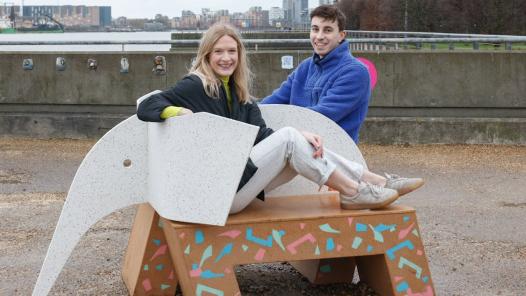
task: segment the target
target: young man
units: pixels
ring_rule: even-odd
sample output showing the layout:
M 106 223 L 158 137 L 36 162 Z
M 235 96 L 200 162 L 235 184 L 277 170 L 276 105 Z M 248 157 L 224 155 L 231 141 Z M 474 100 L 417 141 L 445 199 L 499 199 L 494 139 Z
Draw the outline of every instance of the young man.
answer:
M 349 49 L 349 42 L 345 40 L 345 16 L 337 7 L 329 5 L 323 5 L 314 9 L 310 14 L 311 22 L 310 40 L 314 51 L 313 56 L 305 60 L 289 75 L 287 80 L 269 96 L 263 99 L 262 104 L 290 104 L 305 107 L 320 113 L 331 119 L 343 128 L 355 142 L 359 143 L 359 129 L 366 116 L 370 94 L 370 79 L 368 71 L 365 65 L 351 55 Z

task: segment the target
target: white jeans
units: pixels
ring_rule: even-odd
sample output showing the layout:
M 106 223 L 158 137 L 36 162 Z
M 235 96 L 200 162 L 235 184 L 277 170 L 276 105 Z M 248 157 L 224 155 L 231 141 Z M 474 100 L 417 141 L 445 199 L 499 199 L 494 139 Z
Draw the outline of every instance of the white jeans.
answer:
M 253 147 L 250 157 L 258 169 L 254 175 L 235 196 L 229 213 L 236 213 L 244 209 L 263 190 L 268 192 L 277 187 L 290 181 L 298 174 L 314 182 L 320 186 L 324 185 L 335 169 L 337 169 L 350 178 L 358 182 L 363 174 L 363 165 L 348 160 L 324 147 L 324 156 L 321 158 L 313 158 L 314 149 L 301 133 L 295 129 L 290 127 L 286 127 L 276 131 L 271 135 Z

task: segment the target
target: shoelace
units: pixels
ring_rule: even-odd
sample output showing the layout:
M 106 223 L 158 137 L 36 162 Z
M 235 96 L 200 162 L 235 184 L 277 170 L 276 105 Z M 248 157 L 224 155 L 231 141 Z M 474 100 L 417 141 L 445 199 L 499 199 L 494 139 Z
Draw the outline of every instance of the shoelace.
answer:
M 380 193 L 383 191 L 384 187 L 367 182 L 365 182 L 368 188 L 370 188 L 371 192 L 372 192 L 374 197 L 376 198 L 380 198 Z
M 400 179 L 401 177 L 399 175 L 395 174 L 384 173 L 384 174 L 389 181 L 389 179 L 393 180 L 396 179 Z

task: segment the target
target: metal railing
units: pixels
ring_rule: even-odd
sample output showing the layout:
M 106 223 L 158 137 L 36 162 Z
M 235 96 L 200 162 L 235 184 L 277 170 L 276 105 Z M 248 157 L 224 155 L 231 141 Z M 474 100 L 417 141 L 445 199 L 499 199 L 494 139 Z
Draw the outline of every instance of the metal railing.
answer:
M 477 50 L 481 49 L 481 45 L 494 49 L 503 48 L 507 50 L 513 50 L 513 44 L 519 44 L 521 48 L 526 49 L 526 36 L 506 35 L 470 34 L 448 33 L 413 32 L 391 31 L 346 31 L 347 35 L 352 41 L 352 48 L 360 50 L 379 50 L 422 49 L 424 45 L 429 45 L 429 49 L 433 50 L 445 48 L 449 50 L 455 49 L 457 45 L 461 45 L 460 48 Z M 471 44 L 471 46 L 466 46 L 466 44 Z
M 482 45 L 493 49 L 504 48 L 507 50 L 513 50 L 513 44 L 517 44 L 526 50 L 526 37 L 520 37 L 518 36 L 513 38 L 491 37 L 452 37 L 438 38 L 436 37 L 422 38 L 409 37 L 405 38 L 351 38 L 351 48 L 355 50 L 374 50 L 378 51 L 389 50 L 401 50 L 414 49 L 419 50 L 425 47 L 423 45 L 429 45 L 428 49 L 433 50 L 442 49 L 453 50 L 457 47 L 464 49 L 480 50 Z
M 425 38 L 420 37 L 390 38 L 379 37 L 379 35 L 375 38 L 363 38 L 351 36 L 348 40 L 351 44 L 351 49 L 356 50 L 373 51 L 392 50 L 423 49 L 425 45 L 429 45 L 429 49 L 433 50 L 445 48 L 451 50 L 455 49 L 456 45 L 461 44 L 466 48 L 465 44 L 472 44 L 471 48 L 475 50 L 479 50 L 481 45 L 489 45 L 494 48 L 504 48 L 507 50 L 512 50 L 514 44 L 519 44 L 526 49 L 526 36 L 507 36 L 483 35 L 465 35 L 459 34 L 455 37 L 440 37 L 436 33 L 432 33 L 434 37 L 430 36 Z M 21 46 L 48 45 L 121 45 L 121 51 L 126 51 L 126 45 L 172 45 L 172 48 L 179 49 L 193 49 L 197 48 L 199 44 L 199 40 L 135 40 L 131 41 L 0 41 L 0 46 L 10 46 L 14 45 Z M 311 49 L 310 39 L 247 39 L 243 41 L 250 50 L 269 49 L 281 49 L 285 48 L 300 49 Z M 384 32 L 391 33 L 393 36 L 400 32 Z M 359 32 L 365 34 L 369 34 L 366 32 Z
M 409 37 L 434 38 L 513 38 L 522 38 L 526 36 L 510 35 L 499 35 L 477 34 L 450 33 L 428 32 L 415 32 L 393 31 L 364 31 L 346 30 L 347 35 L 352 37 L 369 38 L 375 38 L 398 37 L 402 38 Z

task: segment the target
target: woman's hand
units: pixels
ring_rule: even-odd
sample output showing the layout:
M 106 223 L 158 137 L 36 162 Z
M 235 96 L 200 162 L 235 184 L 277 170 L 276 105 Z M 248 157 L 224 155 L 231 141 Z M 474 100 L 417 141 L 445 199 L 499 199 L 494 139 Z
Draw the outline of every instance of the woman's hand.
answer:
M 182 108 L 179 112 L 178 116 L 187 115 L 193 114 L 192 110 L 185 108 L 182 107 Z
M 165 108 L 164 109 L 160 115 L 160 118 L 164 120 L 165 119 L 173 117 L 191 114 L 194 113 L 189 109 L 188 109 L 181 107 L 173 106 L 169 106 Z
M 323 143 L 322 139 L 319 135 L 304 131 L 300 131 L 305 138 L 313 147 L 315 151 L 313 155 L 314 158 L 323 157 Z

